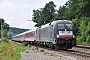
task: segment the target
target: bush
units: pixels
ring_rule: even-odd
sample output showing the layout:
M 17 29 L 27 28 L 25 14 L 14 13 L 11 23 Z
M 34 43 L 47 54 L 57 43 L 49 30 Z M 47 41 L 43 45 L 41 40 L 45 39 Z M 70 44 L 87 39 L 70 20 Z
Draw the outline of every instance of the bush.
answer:
M 22 46 L 26 46 L 27 44 L 27 42 L 22 42 Z
M 10 41 L 9 42 L 9 43 L 4 42 L 0 43 L 0 56 L 2 59 L 3 60 L 20 60 L 21 57 L 20 52 L 27 50 L 25 49 L 30 49 L 28 47 L 21 45 L 15 44 L 14 42 Z
M 9 41 L 5 36 L 3 39 L 2 37 L 2 42 L 9 42 Z
M 40 50 L 40 52 L 44 52 L 44 50 Z
M 3 46 L 0 42 L 0 53 L 2 53 L 6 47 L 4 44 Z
M 78 43 L 85 43 L 86 41 L 86 37 L 82 36 L 79 36 L 76 38 Z
M 44 52 L 44 55 L 48 54 L 46 53 L 48 52 Z
M 90 36 L 88 34 L 88 37 L 86 39 L 86 43 L 89 44 L 90 44 Z

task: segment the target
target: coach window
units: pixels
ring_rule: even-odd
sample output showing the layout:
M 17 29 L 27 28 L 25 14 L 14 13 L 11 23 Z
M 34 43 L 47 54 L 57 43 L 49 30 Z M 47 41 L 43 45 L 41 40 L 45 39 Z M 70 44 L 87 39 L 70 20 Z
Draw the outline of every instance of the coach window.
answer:
M 31 31 L 29 34 L 30 38 L 32 35 Z
M 31 35 L 28 33 L 27 33 L 26 37 L 27 35 L 27 37 Z

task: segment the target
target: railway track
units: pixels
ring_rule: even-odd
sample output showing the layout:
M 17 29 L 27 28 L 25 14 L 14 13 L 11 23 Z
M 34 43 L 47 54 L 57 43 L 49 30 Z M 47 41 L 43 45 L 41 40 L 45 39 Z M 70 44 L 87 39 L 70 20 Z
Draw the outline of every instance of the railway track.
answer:
M 35 45 L 30 45 L 30 44 L 27 46 L 32 47 L 33 47 L 37 50 L 43 49 L 44 50 L 56 53 L 56 52 L 63 55 L 67 56 L 71 56 L 81 60 L 82 57 L 82 60 L 90 60 L 90 53 L 84 52 L 82 52 L 82 51 L 78 49 L 77 51 L 76 48 L 80 48 L 82 47 L 77 47 L 72 50 L 73 49 L 67 50 L 57 50 L 46 47 L 37 46 Z M 83 46 L 82 48 L 84 48 Z
M 74 47 L 82 48 L 89 49 L 90 49 L 90 45 L 78 44 L 76 44 L 78 45 Z
M 44 50 L 53 51 L 63 55 L 75 57 L 75 58 L 79 59 L 83 58 L 85 60 L 90 60 L 90 53 L 83 52 L 74 50 L 57 50 L 45 47 L 42 47 L 34 45 L 35 46 L 32 45 L 30 45 L 36 48 L 34 49 L 39 49 L 40 48 Z
M 90 53 L 88 53 L 77 51 L 72 50 L 68 50 L 63 52 L 67 53 L 71 55 L 74 55 L 86 58 L 90 58 Z

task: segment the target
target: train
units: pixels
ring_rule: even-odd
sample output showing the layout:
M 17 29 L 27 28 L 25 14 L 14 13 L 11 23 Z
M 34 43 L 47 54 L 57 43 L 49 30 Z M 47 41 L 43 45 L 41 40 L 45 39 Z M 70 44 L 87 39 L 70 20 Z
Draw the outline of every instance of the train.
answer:
M 73 46 L 76 46 L 76 39 L 74 33 L 75 35 L 74 30 L 74 26 L 72 22 L 68 20 L 57 20 L 52 22 L 51 22 L 41 26 L 34 30 L 27 31 L 17 35 L 13 36 L 12 37 L 12 41 L 25 42 L 27 42 L 27 44 L 34 44 L 42 46 L 47 46 L 51 48 L 60 49 L 72 49 Z

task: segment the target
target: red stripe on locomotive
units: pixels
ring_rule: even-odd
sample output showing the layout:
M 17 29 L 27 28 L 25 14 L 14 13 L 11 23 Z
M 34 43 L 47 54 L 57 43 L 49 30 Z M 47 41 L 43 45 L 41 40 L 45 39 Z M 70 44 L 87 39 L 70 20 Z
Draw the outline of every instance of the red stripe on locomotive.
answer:
M 58 38 L 73 38 L 73 36 L 61 36 Z

